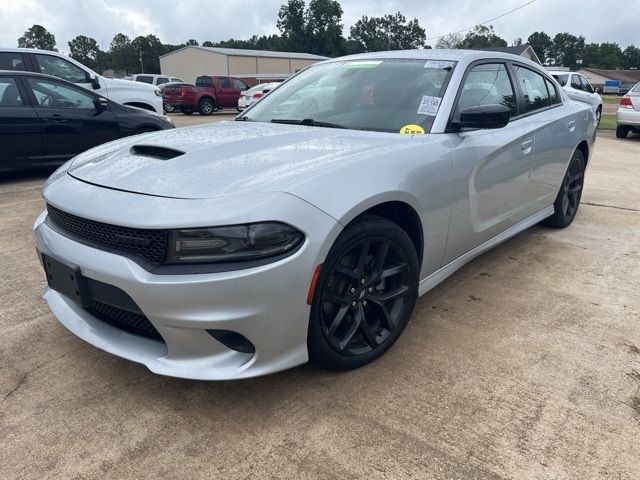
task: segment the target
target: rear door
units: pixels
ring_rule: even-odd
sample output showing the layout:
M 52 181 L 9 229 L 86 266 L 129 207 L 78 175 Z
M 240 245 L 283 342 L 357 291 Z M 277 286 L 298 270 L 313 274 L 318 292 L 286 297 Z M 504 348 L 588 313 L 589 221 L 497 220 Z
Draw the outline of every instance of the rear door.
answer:
M 120 137 L 120 131 L 117 117 L 110 111 L 99 108 L 97 101 L 99 97 L 83 89 L 53 79 L 34 77 L 26 77 L 24 83 L 42 125 L 42 142 L 43 156 L 52 161 L 56 161 L 68 159 L 85 150 Z
M 233 102 L 231 106 L 235 107 L 239 98 L 240 98 L 243 92 L 250 88 L 246 83 L 239 79 L 231 77 L 231 83 L 233 90 L 234 94 Z
M 531 124 L 523 115 L 522 106 L 518 99 L 515 81 L 505 62 L 494 61 L 471 64 L 465 75 L 458 96 L 451 121 L 457 120 L 462 109 L 475 105 L 498 104 L 511 108 L 512 119 L 508 125 L 499 129 L 463 131 L 448 134 L 454 150 L 454 193 L 455 197 L 444 261 L 445 265 L 534 213 L 536 196 L 532 191 L 529 175 L 534 158 L 534 134 Z
M 90 80 L 88 72 L 80 68 L 74 64 L 58 56 L 38 53 L 29 54 L 34 67 L 33 71 L 57 77 L 76 84 L 90 90 L 93 90 Z
M 17 77 L 9 76 L 0 76 L 0 146 L 0 171 L 37 165 L 41 162 L 42 150 L 41 128 L 40 121 Z
M 229 108 L 230 107 L 236 107 L 239 94 L 236 96 L 230 77 L 216 77 L 215 80 L 217 82 L 216 95 L 216 99 L 219 107 Z

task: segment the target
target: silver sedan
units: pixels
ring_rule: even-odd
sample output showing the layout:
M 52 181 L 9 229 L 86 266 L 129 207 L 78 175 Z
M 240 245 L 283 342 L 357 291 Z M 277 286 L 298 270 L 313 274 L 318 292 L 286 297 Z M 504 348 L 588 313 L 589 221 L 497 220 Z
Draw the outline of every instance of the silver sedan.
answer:
M 54 173 L 42 190 L 48 207 L 35 222 L 36 246 L 49 283 L 43 296 L 60 322 L 76 335 L 101 349 L 142 364 L 159 374 L 198 379 L 231 379 L 263 375 L 311 361 L 329 369 L 352 369 L 373 361 L 392 346 L 408 323 L 417 299 L 477 255 L 538 222 L 557 228 L 569 226 L 577 212 L 596 130 L 596 118 L 588 105 L 570 100 L 552 77 L 537 65 L 521 57 L 481 51 L 423 50 L 368 54 L 329 60 L 304 69 L 232 121 L 139 136 L 109 143 L 81 154 Z

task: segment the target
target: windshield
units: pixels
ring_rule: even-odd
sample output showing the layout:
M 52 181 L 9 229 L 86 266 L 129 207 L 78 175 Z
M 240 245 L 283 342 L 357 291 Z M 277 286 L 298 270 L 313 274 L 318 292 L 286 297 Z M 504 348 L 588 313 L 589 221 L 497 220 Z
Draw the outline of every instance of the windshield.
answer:
M 320 64 L 310 67 L 280 86 L 238 119 L 263 122 L 300 123 L 312 126 L 330 126 L 343 128 L 397 133 L 404 128 L 417 126 L 425 132 L 430 130 L 455 63 L 450 61 L 386 59 L 382 60 L 348 60 Z

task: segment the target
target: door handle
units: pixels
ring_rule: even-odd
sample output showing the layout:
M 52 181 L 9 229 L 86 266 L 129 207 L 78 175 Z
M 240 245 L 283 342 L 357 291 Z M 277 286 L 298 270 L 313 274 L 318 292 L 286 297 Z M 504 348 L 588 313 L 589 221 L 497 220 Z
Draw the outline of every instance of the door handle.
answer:
M 574 121 L 570 121 L 568 124 L 569 131 L 573 132 L 575 130 L 576 122 Z
M 531 152 L 533 144 L 533 140 L 526 140 L 528 141 L 524 141 L 521 145 L 522 150 L 525 155 L 529 154 Z
M 53 114 L 51 117 L 52 120 L 58 122 L 63 121 L 63 117 L 59 114 Z

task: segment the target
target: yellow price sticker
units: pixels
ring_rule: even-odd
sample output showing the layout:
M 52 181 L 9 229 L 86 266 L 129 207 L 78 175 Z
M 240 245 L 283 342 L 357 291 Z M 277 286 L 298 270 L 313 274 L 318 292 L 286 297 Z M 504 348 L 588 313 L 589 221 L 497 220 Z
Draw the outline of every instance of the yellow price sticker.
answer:
M 425 134 L 424 130 L 421 126 L 414 124 L 409 124 L 404 126 L 400 129 L 399 133 L 404 135 Z

